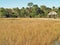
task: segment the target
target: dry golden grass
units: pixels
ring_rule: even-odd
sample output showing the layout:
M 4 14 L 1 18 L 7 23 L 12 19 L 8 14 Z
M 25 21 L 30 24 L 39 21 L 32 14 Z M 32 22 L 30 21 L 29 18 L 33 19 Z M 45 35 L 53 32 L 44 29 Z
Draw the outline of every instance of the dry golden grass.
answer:
M 60 35 L 60 21 L 52 20 L 45 20 L 37 18 L 38 19 L 34 18 L 35 19 L 31 18 L 32 19 L 28 18 L 24 18 L 16 19 L 11 19 L 7 18 L 9 19 L 0 19 L 0 45 L 51 45 L 52 42 L 57 39 Z M 60 40 L 59 38 L 58 40 Z

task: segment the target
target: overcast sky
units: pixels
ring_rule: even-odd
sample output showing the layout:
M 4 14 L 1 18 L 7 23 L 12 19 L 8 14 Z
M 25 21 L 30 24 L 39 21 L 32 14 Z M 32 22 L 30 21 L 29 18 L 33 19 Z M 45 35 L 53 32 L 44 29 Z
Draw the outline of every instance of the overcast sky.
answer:
M 29 2 L 33 2 L 35 4 L 40 5 L 38 6 L 42 5 L 46 5 L 47 7 L 51 7 L 55 6 L 56 7 L 60 7 L 60 0 L 0 0 L 0 7 L 9 8 L 20 7 L 18 8 L 25 7 L 26 7 Z

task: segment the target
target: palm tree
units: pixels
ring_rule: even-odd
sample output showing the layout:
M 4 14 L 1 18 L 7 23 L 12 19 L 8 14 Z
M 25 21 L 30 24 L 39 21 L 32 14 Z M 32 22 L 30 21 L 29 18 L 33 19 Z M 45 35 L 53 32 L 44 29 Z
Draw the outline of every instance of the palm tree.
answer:
M 31 2 L 27 4 L 29 5 L 27 6 L 32 7 L 33 5 L 33 3 Z

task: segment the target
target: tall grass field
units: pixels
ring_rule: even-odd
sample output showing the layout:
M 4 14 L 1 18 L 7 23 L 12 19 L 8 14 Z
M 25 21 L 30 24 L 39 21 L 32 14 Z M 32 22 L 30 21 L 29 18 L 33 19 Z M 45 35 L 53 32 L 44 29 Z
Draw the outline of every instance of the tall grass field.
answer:
M 48 20 L 37 18 L 14 18 L 16 19 L 12 18 L 8 19 L 10 18 L 0 18 L 0 45 L 55 45 L 53 43 L 56 41 L 60 42 L 60 21 L 58 20 L 53 19 L 55 20 L 52 20 L 48 19 Z

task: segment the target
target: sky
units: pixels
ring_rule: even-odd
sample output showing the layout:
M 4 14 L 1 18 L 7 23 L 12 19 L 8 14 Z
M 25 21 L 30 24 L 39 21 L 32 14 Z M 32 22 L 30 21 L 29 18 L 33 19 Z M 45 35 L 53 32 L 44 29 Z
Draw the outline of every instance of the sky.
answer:
M 9 8 L 20 7 L 18 8 L 27 7 L 27 4 L 30 2 L 34 3 L 32 4 L 37 4 L 39 6 L 44 5 L 48 7 L 51 7 L 55 6 L 56 7 L 60 7 L 60 0 L 0 0 L 0 7 Z

